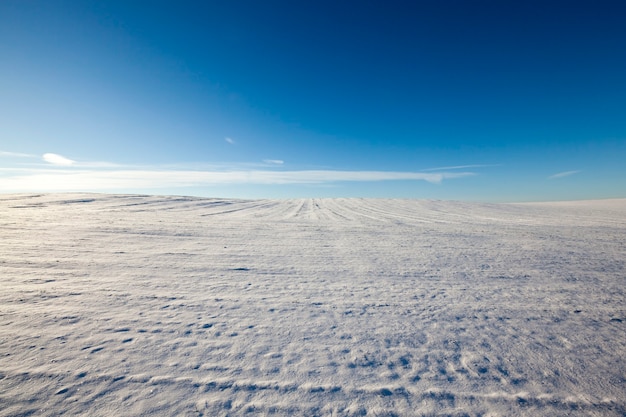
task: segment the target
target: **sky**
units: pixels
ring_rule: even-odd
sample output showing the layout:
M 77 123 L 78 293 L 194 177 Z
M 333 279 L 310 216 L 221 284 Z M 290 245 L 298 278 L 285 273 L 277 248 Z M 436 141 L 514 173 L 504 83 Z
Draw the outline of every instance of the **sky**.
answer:
M 0 5 L 0 193 L 81 192 L 161 194 L 245 198 L 358 197 L 436 199 L 499 202 L 626 198 L 626 4 L 622 1 L 474 1 L 470 0 L 388 1 L 179 1 L 1 0 Z

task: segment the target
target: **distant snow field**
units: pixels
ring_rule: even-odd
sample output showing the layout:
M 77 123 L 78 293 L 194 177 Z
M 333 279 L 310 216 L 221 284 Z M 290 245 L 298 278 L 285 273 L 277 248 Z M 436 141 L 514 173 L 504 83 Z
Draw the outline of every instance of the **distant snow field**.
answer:
M 266 416 L 625 416 L 626 408 L 626 200 L 522 204 L 486 204 L 436 201 L 359 199 L 247 200 L 88 194 L 53 194 L 45 195 L 0 195 L 0 416 L 90 415 L 95 416 Z

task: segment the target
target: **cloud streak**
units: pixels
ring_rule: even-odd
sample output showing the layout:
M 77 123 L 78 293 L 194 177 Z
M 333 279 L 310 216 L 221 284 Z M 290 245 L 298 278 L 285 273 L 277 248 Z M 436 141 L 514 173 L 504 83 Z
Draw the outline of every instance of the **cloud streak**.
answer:
M 571 170 L 573 171 L 568 171 L 562 172 L 549 176 L 548 179 L 555 179 L 567 177 L 578 173 L 582 171 L 579 170 Z
M 266 159 L 262 161 L 264 162 L 264 163 L 272 165 L 283 165 L 284 163 L 284 161 L 283 160 L 271 159 Z
M 0 151 L 0 157 L 8 157 L 27 158 L 35 158 L 38 156 L 36 155 L 28 154 L 24 153 L 12 152 L 4 151 Z
M 233 145 L 236 143 L 235 140 L 229 137 L 225 137 L 225 141 L 230 144 Z
M 72 160 L 57 154 L 51 153 L 47 153 L 42 156 L 43 160 L 53 165 L 65 166 L 69 166 L 74 164 L 76 162 Z
M 411 181 L 424 181 L 438 185 L 444 180 L 467 177 L 475 174 L 468 172 L 440 172 L 436 173 L 367 171 L 313 170 L 291 171 L 249 170 L 214 171 L 172 170 L 104 170 L 64 169 L 14 170 L 7 175 L 8 169 L 0 170 L 0 188 L 1 192 L 54 191 L 90 191 L 173 188 L 236 184 L 261 184 L 265 185 L 300 184 L 323 184 L 339 182 L 369 182 L 406 180 Z
M 468 165 L 463 165 L 453 166 L 439 167 L 420 170 L 423 172 L 436 171 L 449 170 L 466 169 L 471 168 L 475 168 L 494 167 L 501 166 L 501 164 L 472 164 Z

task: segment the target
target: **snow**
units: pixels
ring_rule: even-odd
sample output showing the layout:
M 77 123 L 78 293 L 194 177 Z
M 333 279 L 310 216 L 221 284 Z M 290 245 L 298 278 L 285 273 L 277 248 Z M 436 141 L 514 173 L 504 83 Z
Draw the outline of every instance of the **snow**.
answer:
M 262 415 L 351 416 L 572 416 L 622 416 L 626 414 L 626 200 L 520 204 L 487 204 L 437 201 L 357 199 L 245 200 L 98 194 L 47 194 L 43 195 L 0 195 L 0 416 L 119 415 L 216 416 Z

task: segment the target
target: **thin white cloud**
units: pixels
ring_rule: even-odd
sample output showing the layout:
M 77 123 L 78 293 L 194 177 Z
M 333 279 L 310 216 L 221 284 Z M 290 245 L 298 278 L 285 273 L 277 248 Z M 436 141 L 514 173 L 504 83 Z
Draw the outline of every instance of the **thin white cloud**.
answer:
M 8 175 L 0 176 L 0 192 L 54 191 L 94 191 L 122 189 L 150 189 L 188 187 L 233 184 L 325 184 L 337 182 L 366 182 L 408 180 L 423 181 L 438 184 L 444 180 L 472 176 L 472 172 L 451 172 L 429 173 L 406 172 L 363 171 L 310 170 L 296 171 L 241 170 L 223 171 L 149 170 L 85 170 L 81 169 L 63 170 L 41 169 L 37 170 L 14 170 Z M 12 170 L 4 169 L 5 173 Z
M 0 157 L 8 157 L 27 158 L 35 158 L 38 156 L 36 155 L 28 154 L 24 153 L 12 152 L 4 151 L 0 151 Z
M 72 165 L 76 162 L 72 160 L 60 155 L 52 153 L 47 153 L 42 156 L 42 158 L 44 161 L 54 165 L 64 166 L 68 166 Z
M 549 176 L 548 179 L 556 179 L 570 176 L 578 173 L 582 171 L 579 170 L 571 170 L 573 171 L 568 171 L 562 172 Z
M 271 159 L 266 159 L 262 161 L 265 162 L 263 163 L 274 165 L 283 165 L 284 163 L 284 161 L 283 160 Z
M 115 168 L 121 169 L 124 168 L 141 168 L 138 166 L 124 165 L 103 161 L 75 161 L 72 165 L 73 167 L 80 168 L 108 169 Z
M 434 171 L 449 170 L 465 169 L 472 168 L 478 168 L 491 167 L 502 166 L 499 164 L 472 164 L 470 165 L 464 165 L 452 166 L 440 167 L 425 169 L 421 170 L 424 172 Z
M 225 137 L 225 141 L 230 144 L 233 145 L 236 143 L 235 140 L 229 137 Z

